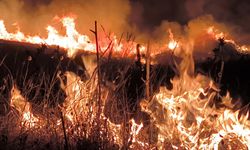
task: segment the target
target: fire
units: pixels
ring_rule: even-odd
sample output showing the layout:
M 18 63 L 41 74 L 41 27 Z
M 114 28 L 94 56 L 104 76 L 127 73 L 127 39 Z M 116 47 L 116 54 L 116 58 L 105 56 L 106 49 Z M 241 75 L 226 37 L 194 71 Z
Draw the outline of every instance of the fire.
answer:
M 248 53 L 250 52 L 249 50 L 249 46 L 245 45 L 238 45 L 233 39 L 229 39 L 227 38 L 227 34 L 226 34 L 222 32 L 221 32 L 213 26 L 211 26 L 207 28 L 207 31 L 208 35 L 209 35 L 216 39 L 217 40 L 222 38 L 226 41 L 225 42 L 233 44 L 237 49 L 239 51 L 243 53 Z
M 249 131 L 249 121 L 246 121 L 246 116 L 241 120 L 237 120 L 239 114 L 227 109 L 225 110 L 218 110 L 215 108 L 211 108 L 207 106 L 207 101 L 199 99 L 199 90 L 194 89 L 183 93 L 182 95 L 178 95 L 174 96 L 171 92 L 165 89 L 161 89 L 161 91 L 156 95 L 154 100 L 149 104 L 147 109 L 145 109 L 153 118 L 159 129 L 158 140 L 158 146 L 162 148 L 165 146 L 170 146 L 173 148 L 184 148 L 191 149 L 189 148 L 206 149 L 218 149 L 223 139 L 230 134 L 234 134 L 237 139 L 239 139 L 238 143 L 249 147 L 249 140 L 250 136 Z M 162 109 L 154 109 L 158 107 Z
M 66 72 L 65 74 L 67 78 L 67 82 L 64 86 L 67 96 L 67 98 L 63 105 L 62 111 L 64 112 L 66 118 L 70 125 L 69 130 L 75 130 L 73 133 L 74 136 L 78 136 L 83 132 L 81 128 L 79 130 L 78 125 L 80 123 L 86 125 L 85 133 L 89 138 L 93 131 L 91 130 L 95 124 L 98 111 L 98 107 L 97 104 L 89 105 L 91 101 L 91 97 L 94 97 L 95 91 L 97 87 L 97 83 L 95 81 L 91 82 L 82 82 L 78 76 L 71 72 Z M 105 117 L 104 112 L 104 107 L 102 104 L 101 109 L 100 121 L 105 123 L 109 131 L 107 134 L 112 137 L 115 143 L 122 147 L 123 142 L 122 135 L 123 126 L 112 123 L 109 119 Z M 138 143 L 144 144 L 144 142 L 136 140 L 138 135 L 144 124 L 136 124 L 133 119 L 129 121 L 131 126 L 130 130 L 129 137 L 126 142 L 132 142 L 132 146 Z M 103 95 L 102 103 L 104 103 L 108 93 L 105 89 L 102 93 Z M 105 130 L 104 128 L 100 130 Z M 78 118 L 81 117 L 81 120 Z M 101 133 L 105 131 L 101 131 Z
M 81 34 L 76 30 L 76 26 L 74 17 L 64 17 L 60 19 L 59 19 L 63 26 L 66 30 L 66 34 L 65 35 L 61 35 L 53 26 L 49 25 L 46 28 L 48 34 L 46 38 L 45 38 L 38 36 L 32 36 L 26 35 L 20 31 L 19 32 L 19 28 L 15 33 L 9 33 L 6 28 L 3 20 L 0 20 L 0 39 L 18 41 L 23 42 L 27 42 L 37 44 L 41 44 L 54 45 L 59 46 L 66 49 L 69 57 L 74 57 L 75 53 L 80 50 L 82 50 L 92 52 L 96 52 L 96 49 L 95 42 L 91 41 L 89 37 L 87 35 Z M 114 34 L 109 35 L 111 36 L 103 36 L 101 39 L 100 44 L 101 50 L 105 51 L 105 50 L 109 49 L 113 51 L 115 53 L 126 56 L 127 55 L 136 54 L 136 43 L 133 41 L 127 41 L 122 39 L 118 39 Z
M 207 32 L 210 36 L 211 35 L 217 39 L 222 38 L 226 37 L 225 36 L 225 34 L 224 33 L 217 30 L 217 28 L 216 30 L 214 26 L 209 27 L 207 28 Z
M 174 50 L 178 45 L 176 41 L 170 41 L 168 45 L 168 48 L 172 50 Z
M 110 141 L 124 149 L 148 149 L 157 147 L 157 149 L 219 149 L 228 146 L 234 149 L 250 149 L 250 122 L 248 119 L 249 114 L 239 117 L 239 111 L 234 111 L 231 103 L 231 99 L 229 95 L 222 98 L 223 107 L 219 109 L 212 105 L 214 100 L 218 93 L 219 89 L 213 81 L 206 77 L 199 75 L 195 77 L 193 73 L 194 64 L 192 56 L 192 42 L 187 41 L 187 46 L 181 44 L 175 39 L 171 30 L 169 30 L 169 43 L 163 47 L 173 51 L 178 47 L 185 53 L 183 61 L 178 68 L 180 72 L 180 76 L 173 79 L 173 89 L 171 90 L 161 87 L 159 92 L 153 96 L 152 100 L 145 100 L 141 102 L 141 109 L 150 116 L 150 122 L 156 128 L 152 134 L 157 138 L 151 144 L 150 137 L 145 136 L 149 127 L 141 122 L 137 124 L 135 119 L 124 119 L 124 123 L 118 124 L 112 123 L 104 114 L 104 104 L 109 97 L 110 91 L 104 87 L 101 88 L 101 102 L 97 104 L 97 75 L 93 74 L 92 80 L 84 82 L 75 74 L 71 72 L 64 73 L 67 79 L 66 85 L 62 82 L 61 87 L 65 90 L 67 97 L 63 104 L 59 105 L 57 108 L 63 115 L 45 118 L 36 116 L 31 109 L 31 103 L 24 98 L 16 87 L 12 87 L 11 100 L 10 105 L 19 113 L 21 126 L 28 130 L 29 129 L 40 128 L 44 130 L 51 128 L 61 140 L 64 132 L 71 144 L 76 144 L 76 138 L 85 139 L 101 140 L 105 142 Z M 60 35 L 57 29 L 51 26 L 47 26 L 48 37 L 44 38 L 37 36 L 28 36 L 19 31 L 15 33 L 9 33 L 5 27 L 4 22 L 0 20 L 0 39 L 11 40 L 34 43 L 38 44 L 43 43 L 50 45 L 57 45 L 66 49 L 69 57 L 73 57 L 78 50 L 83 50 L 95 52 L 95 45 L 88 36 L 80 34 L 76 29 L 76 25 L 73 17 L 65 17 L 60 20 L 66 30 L 66 35 Z M 136 42 L 121 42 L 115 35 L 111 35 L 111 38 L 105 39 L 100 39 L 100 46 L 102 50 L 112 50 L 120 55 L 127 56 L 130 54 L 136 54 Z M 205 31 L 216 39 L 225 37 L 225 34 L 217 31 L 214 27 L 210 27 Z M 248 51 L 247 46 L 238 46 L 240 50 Z M 145 52 L 146 48 L 142 45 L 141 52 Z M 225 40 L 236 45 L 233 40 Z M 203 99 L 201 95 L 204 95 Z
M 178 42 L 174 40 L 174 37 L 172 32 L 170 28 L 169 31 L 169 38 L 170 40 L 168 44 L 168 48 L 171 50 L 173 50 L 178 47 Z
M 46 29 L 48 33 L 48 34 L 47 38 L 43 38 L 38 36 L 25 36 L 22 32 L 18 31 L 15 33 L 8 33 L 8 32 L 5 27 L 4 22 L 2 19 L 0 22 L 0 39 L 11 40 L 19 41 L 24 42 L 28 42 L 32 43 L 37 44 L 45 43 L 49 45 L 57 45 L 64 48 L 68 49 L 68 54 L 71 58 L 73 56 L 75 52 L 79 49 L 90 51 L 95 51 L 95 46 L 90 41 L 89 37 L 85 35 L 80 34 L 76 31 L 75 26 L 74 18 L 70 17 L 65 17 L 60 20 L 66 30 L 66 35 L 64 36 L 60 35 L 58 31 L 53 27 L 49 25 Z
M 249 142 L 250 136 L 249 132 L 250 128 L 248 119 L 248 115 L 239 117 L 239 112 L 233 111 L 230 97 L 229 96 L 222 98 L 223 107 L 219 109 L 215 107 L 211 107 L 211 103 L 217 94 L 217 89 L 213 89 L 215 84 L 208 78 L 199 75 L 195 78 L 186 73 L 192 68 L 192 63 L 189 62 L 194 60 L 188 58 L 191 57 L 185 57 L 183 61 L 179 67 L 181 72 L 180 78 L 175 78 L 173 81 L 174 88 L 170 91 L 165 88 L 161 88 L 160 92 L 154 96 L 154 98 L 149 102 L 142 101 L 141 105 L 143 110 L 149 114 L 159 130 L 158 135 L 158 148 L 163 149 L 170 147 L 174 149 L 217 149 L 221 147 L 232 146 L 232 149 L 246 149 L 250 147 Z M 231 141 L 233 141 L 238 144 L 222 143 L 229 136 Z M 199 95 L 205 95 L 205 99 Z M 203 91 L 213 91 L 208 93 Z M 187 48 L 185 52 L 188 52 Z
M 131 121 L 130 119 L 131 126 L 131 130 L 130 134 L 131 136 L 129 140 L 130 141 L 133 143 L 137 143 L 136 142 L 142 145 L 143 146 L 145 146 L 143 145 L 148 143 L 145 143 L 144 143 L 136 139 L 136 137 L 139 133 L 143 126 L 143 124 L 142 123 L 138 125 L 138 124 L 135 123 L 134 119 L 132 119 Z M 132 148 L 133 148 L 133 146 L 129 147 Z
M 31 104 L 28 102 L 26 100 L 23 96 L 21 96 L 20 92 L 17 88 L 13 87 L 12 90 L 11 97 L 12 95 L 10 105 L 14 108 L 20 113 L 22 117 L 21 121 L 21 125 L 26 127 L 28 129 L 35 127 L 39 121 L 39 118 L 35 117 L 31 111 Z

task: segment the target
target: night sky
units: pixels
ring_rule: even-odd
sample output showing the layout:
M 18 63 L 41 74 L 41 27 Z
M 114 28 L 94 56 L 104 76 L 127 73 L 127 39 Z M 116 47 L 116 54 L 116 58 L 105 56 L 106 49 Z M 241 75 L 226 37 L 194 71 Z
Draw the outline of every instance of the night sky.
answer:
M 164 20 L 172 21 L 176 21 L 182 24 L 186 24 L 190 20 L 199 16 L 209 14 L 213 16 L 216 20 L 216 21 L 238 26 L 242 27 L 242 30 L 250 32 L 250 25 L 249 27 L 250 19 L 250 0 L 176 0 L 178 1 L 170 0 L 130 0 L 133 8 L 132 12 L 137 14 L 134 13 L 131 21 L 137 23 L 135 24 L 143 26 L 147 28 L 151 29 L 155 26 L 157 26 Z

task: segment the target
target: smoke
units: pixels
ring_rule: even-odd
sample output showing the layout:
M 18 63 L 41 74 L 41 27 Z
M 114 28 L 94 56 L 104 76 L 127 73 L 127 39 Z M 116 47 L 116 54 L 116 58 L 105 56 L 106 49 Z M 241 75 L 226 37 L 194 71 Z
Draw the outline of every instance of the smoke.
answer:
M 131 18 L 137 18 L 130 21 L 137 25 L 138 29 L 144 32 L 148 32 L 150 35 L 156 28 L 161 27 L 164 22 L 177 22 L 181 25 L 187 26 L 191 20 L 204 16 L 210 15 L 213 18 L 214 22 L 221 23 L 225 24 L 231 31 L 232 36 L 236 38 L 240 44 L 249 44 L 250 38 L 250 28 L 249 24 L 250 20 L 250 1 L 248 0 L 212 0 L 180 0 L 176 1 L 170 0 L 159 0 L 155 1 L 149 0 L 130 0 L 132 5 L 133 5 L 132 9 L 133 13 Z M 138 12 L 137 10 L 141 10 Z
M 130 6 L 128 0 L 111 0 L 107 1 L 103 0 L 43 0 L 0 0 L 0 11 L 1 9 L 0 19 L 5 20 L 8 30 L 12 31 L 16 29 L 12 24 L 17 23 L 21 31 L 25 33 L 33 35 L 36 34 L 40 34 L 46 37 L 46 30 L 44 29 L 49 24 L 58 28 L 59 28 L 59 32 L 63 32 L 63 28 L 57 19 L 61 17 L 71 15 L 76 18 L 77 29 L 80 33 L 89 35 L 91 34 L 89 30 L 94 28 L 94 21 L 97 20 L 99 25 L 101 24 L 107 32 L 111 31 L 117 33 L 124 32 L 128 28 L 127 19 L 129 15 L 130 11 Z
M 250 37 L 249 35 L 250 31 L 250 27 L 248 23 L 250 22 L 250 16 L 248 15 L 250 12 L 250 1 L 246 0 L 240 0 L 242 1 L 234 0 L 225 0 L 221 1 L 211 0 L 197 0 L 193 1 L 187 1 L 186 6 L 190 17 L 195 17 L 199 15 L 206 14 L 211 14 L 216 20 L 217 21 L 222 22 L 229 26 L 234 30 L 233 34 L 235 34 L 234 36 L 238 38 L 239 42 L 243 43 L 244 44 L 249 44 Z M 195 5 L 199 3 L 199 7 Z M 197 8 L 201 8 L 199 9 L 197 11 Z
M 247 22 L 250 22 L 250 6 L 248 0 L 243 0 L 239 1 L 235 0 L 222 0 L 218 1 L 214 0 L 180 0 L 176 1 L 170 0 L 159 0 L 155 1 L 149 0 L 73 0 L 0 0 L 0 11 L 1 9 L 0 19 L 5 20 L 9 31 L 17 30 L 13 23 L 17 23 L 21 31 L 27 34 L 39 34 L 43 36 L 47 35 L 45 28 L 49 24 L 56 27 L 60 32 L 64 33 L 64 29 L 60 23 L 58 23 L 58 18 L 63 16 L 72 15 L 76 17 L 77 30 L 81 33 L 93 36 L 89 29 L 93 29 L 95 20 L 105 28 L 106 32 L 114 32 L 118 35 L 123 32 L 131 32 L 136 35 L 136 40 L 140 43 L 147 43 L 144 41 L 152 40 L 153 42 L 162 43 L 166 42 L 168 38 L 168 31 L 170 28 L 178 40 L 185 40 L 185 38 L 190 38 L 195 40 L 202 45 L 204 45 L 199 39 L 205 27 L 210 25 L 215 26 L 226 33 L 230 33 L 230 37 L 232 37 L 242 44 L 249 44 L 250 38 L 250 27 Z M 197 47 L 197 43 L 193 46 Z

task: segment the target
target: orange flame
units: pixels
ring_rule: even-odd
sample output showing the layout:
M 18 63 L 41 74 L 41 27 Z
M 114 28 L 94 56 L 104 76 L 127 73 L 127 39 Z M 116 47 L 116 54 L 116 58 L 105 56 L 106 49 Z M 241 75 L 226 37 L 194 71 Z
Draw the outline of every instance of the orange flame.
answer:
M 32 36 L 26 35 L 18 30 L 16 33 L 9 33 L 6 28 L 3 20 L 0 20 L 0 39 L 9 40 L 39 44 L 43 43 L 49 45 L 54 45 L 59 46 L 66 49 L 69 57 L 73 57 L 75 53 L 79 50 L 82 50 L 91 52 L 95 52 L 95 43 L 91 41 L 89 37 L 86 35 L 81 34 L 76 30 L 76 26 L 75 21 L 73 17 L 64 17 L 60 19 L 61 24 L 62 23 L 66 30 L 66 35 L 60 35 L 57 29 L 49 25 L 46 29 L 48 33 L 47 38 L 43 38 L 39 36 Z M 130 41 L 122 43 L 123 41 L 118 40 L 118 38 L 113 34 L 112 33 L 110 37 L 102 38 L 102 42 L 101 40 L 100 43 L 101 50 L 105 50 L 108 48 L 112 49 L 115 53 L 120 53 L 120 55 L 126 51 L 126 55 L 136 54 L 136 43 L 132 41 Z M 112 44 L 110 47 L 110 42 L 112 42 Z
M 181 72 L 180 78 L 175 78 L 173 81 L 173 89 L 170 91 L 165 88 L 161 88 L 159 93 L 154 96 L 153 100 L 148 103 L 142 102 L 141 105 L 143 110 L 149 114 L 159 130 L 158 137 L 158 141 L 157 145 L 159 149 L 164 149 L 169 146 L 175 149 L 217 149 L 223 144 L 222 140 L 223 140 L 232 134 L 238 139 L 237 143 L 242 145 L 242 147 L 249 147 L 250 132 L 250 121 L 247 121 L 248 115 L 239 118 L 238 112 L 234 112 L 232 109 L 233 105 L 230 103 L 231 99 L 229 95 L 221 100 L 224 106 L 221 110 L 214 107 L 210 107 L 210 105 L 216 95 L 216 91 L 212 89 L 214 86 L 213 81 L 203 76 L 192 77 L 187 74 L 193 64 L 189 62 L 193 60 L 185 56 L 184 60 L 179 69 Z M 200 97 L 201 94 L 206 95 L 205 99 Z M 207 90 L 214 92 L 204 92 L 206 88 L 211 90 Z
M 214 107 L 209 107 L 217 93 L 215 84 L 210 79 L 199 75 L 193 78 L 192 73 L 194 66 L 192 55 L 192 43 L 189 41 L 186 47 L 176 41 L 171 30 L 169 30 L 169 42 L 167 46 L 170 50 L 180 47 L 184 49 L 186 54 L 183 59 L 183 61 L 179 67 L 180 77 L 172 79 L 173 89 L 170 91 L 165 88 L 160 88 L 160 92 L 153 96 L 152 101 L 141 101 L 141 109 L 150 115 L 151 119 L 151 123 L 155 125 L 158 130 L 153 134 L 157 135 L 156 147 L 160 149 L 164 149 L 172 147 L 174 149 L 218 149 L 224 145 L 222 141 L 228 138 L 232 141 L 236 138 L 239 145 L 243 148 L 250 147 L 250 121 L 248 121 L 248 115 L 239 118 L 239 111 L 235 112 L 232 109 L 231 98 L 228 96 L 223 98 L 222 102 L 225 107 L 218 109 Z M 107 135 L 113 138 L 114 143 L 122 147 L 125 142 L 131 142 L 129 148 L 136 149 L 138 145 L 145 149 L 149 148 L 148 140 L 139 140 L 145 126 L 143 123 L 137 124 L 134 119 L 130 119 L 128 132 L 129 136 L 124 143 L 123 132 L 127 123 L 116 125 L 106 118 L 103 112 L 105 100 L 107 99 L 108 89 L 102 88 L 101 106 L 99 106 L 95 103 L 97 82 L 96 80 L 89 82 L 82 82 L 78 76 L 71 72 L 66 72 L 67 82 L 64 86 L 62 81 L 62 87 L 68 96 L 60 108 L 65 116 L 66 132 L 73 136 L 84 136 L 87 138 L 91 136 L 93 126 L 101 126 L 100 136 L 104 135 L 105 128 L 109 129 Z M 22 32 L 10 33 L 5 28 L 4 22 L 0 19 L 0 39 L 21 41 L 35 43 L 45 43 L 49 45 L 58 45 L 68 50 L 68 54 L 71 58 L 78 50 L 95 51 L 95 44 L 91 42 L 88 36 L 80 34 L 76 29 L 74 19 L 70 17 L 61 18 L 62 25 L 66 28 L 66 35 L 62 36 L 54 27 L 50 26 L 47 27 L 48 34 L 47 38 L 42 38 L 38 36 L 25 36 Z M 11 95 L 11 100 L 10 105 L 18 111 L 21 116 L 21 125 L 28 129 L 37 127 L 44 127 L 44 119 L 34 115 L 31 110 L 31 104 L 21 95 L 19 90 L 13 87 Z M 124 43 L 120 42 L 114 34 L 111 39 L 114 51 L 124 55 L 123 51 L 128 51 L 128 54 L 136 54 L 136 43 L 132 42 Z M 225 34 L 217 31 L 212 27 L 208 27 L 207 33 L 217 39 L 225 36 Z M 56 117 L 55 128 L 58 130 L 62 124 L 62 120 Z M 101 49 L 107 49 L 110 41 L 101 41 Z M 98 112 L 98 107 L 101 107 L 101 112 L 99 120 L 101 124 L 97 124 L 96 119 Z M 247 47 L 238 46 L 241 50 L 248 51 Z M 232 39 L 226 41 L 236 45 Z M 205 95 L 205 98 L 201 98 L 200 94 Z M 145 51 L 144 45 L 140 51 Z
M 226 34 L 214 28 L 216 27 L 213 26 L 211 26 L 207 28 L 207 33 L 211 36 L 217 40 L 221 38 L 224 38 L 225 42 L 230 43 L 234 45 L 238 51 L 245 53 L 249 53 L 250 52 L 249 50 L 249 46 L 245 45 L 239 45 L 232 39 L 228 39 Z
M 20 93 L 20 91 L 14 87 L 12 89 L 11 96 L 11 100 L 10 105 L 17 110 L 22 115 L 21 124 L 21 125 L 27 127 L 25 128 L 29 129 L 36 126 L 40 120 L 31 113 L 31 104 L 28 102 L 26 100 Z
M 169 38 L 170 40 L 168 44 L 168 48 L 171 50 L 173 50 L 178 47 L 178 42 L 174 40 L 174 37 L 172 32 L 170 28 L 168 31 L 169 31 Z

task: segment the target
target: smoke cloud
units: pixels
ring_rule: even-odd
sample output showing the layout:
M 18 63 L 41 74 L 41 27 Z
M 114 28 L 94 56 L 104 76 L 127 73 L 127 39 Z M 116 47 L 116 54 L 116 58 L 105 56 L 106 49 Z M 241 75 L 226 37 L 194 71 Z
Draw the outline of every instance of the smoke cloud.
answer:
M 250 0 L 240 0 L 242 1 L 234 0 L 188 0 L 180 0 L 176 1 L 168 0 L 159 0 L 155 1 L 149 0 L 130 0 L 132 4 L 137 7 L 132 7 L 133 15 L 137 17 L 130 17 L 133 18 L 137 18 L 132 20 L 133 23 L 137 24 L 138 28 L 144 32 L 146 31 L 150 33 L 158 27 L 162 27 L 162 24 L 167 21 L 170 22 L 177 22 L 180 24 L 185 26 L 189 24 L 190 21 L 199 17 L 208 15 L 212 16 L 214 22 L 222 23 L 226 25 L 231 31 L 232 36 L 236 37 L 238 41 L 242 44 L 249 44 L 250 38 L 250 28 L 249 24 L 250 20 Z M 139 8 L 140 11 L 135 11 Z
M 89 29 L 94 27 L 94 21 L 96 20 L 104 27 L 107 32 L 112 31 L 119 35 L 121 32 L 131 32 L 135 34 L 139 43 L 144 42 L 150 39 L 154 42 L 165 42 L 168 37 L 168 29 L 170 28 L 174 34 L 175 37 L 181 40 L 183 38 L 192 38 L 196 40 L 204 30 L 203 27 L 210 25 L 217 26 L 221 31 L 230 32 L 230 36 L 237 40 L 241 44 L 249 44 L 250 38 L 250 27 L 247 22 L 250 22 L 250 5 L 248 0 L 243 0 L 239 1 L 235 0 L 191 0 L 180 0 L 176 1 L 170 0 L 158 0 L 156 1 L 150 0 L 70 0 L 0 0 L 0 11 L 1 9 L 0 19 L 4 19 L 9 31 L 17 30 L 13 23 L 17 23 L 22 32 L 33 35 L 38 34 L 46 37 L 46 32 L 45 28 L 49 24 L 56 27 L 63 33 L 64 29 L 61 24 L 56 21 L 59 18 L 63 16 L 72 15 L 76 17 L 77 30 L 81 33 L 93 36 Z
M 49 24 L 58 28 L 62 30 L 58 32 L 63 32 L 63 28 L 60 23 L 55 20 L 61 17 L 71 15 L 76 18 L 77 30 L 81 33 L 87 34 L 91 34 L 89 30 L 94 28 L 94 21 L 97 20 L 99 25 L 100 24 L 104 26 L 105 30 L 115 32 L 124 32 L 128 26 L 127 23 L 127 18 L 130 12 L 130 8 L 129 1 L 119 0 L 107 0 L 109 1 L 101 0 L 38 0 L 0 0 L 0 9 L 1 11 L 0 18 L 4 20 L 7 25 L 8 30 L 14 30 L 17 28 L 12 26 L 13 23 L 17 23 L 21 31 L 28 34 L 38 34 L 46 35 L 46 30 L 44 29 Z

